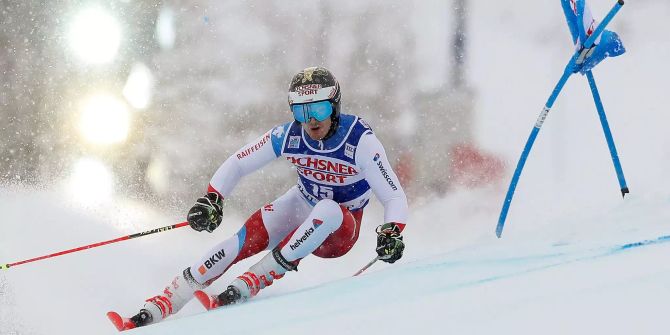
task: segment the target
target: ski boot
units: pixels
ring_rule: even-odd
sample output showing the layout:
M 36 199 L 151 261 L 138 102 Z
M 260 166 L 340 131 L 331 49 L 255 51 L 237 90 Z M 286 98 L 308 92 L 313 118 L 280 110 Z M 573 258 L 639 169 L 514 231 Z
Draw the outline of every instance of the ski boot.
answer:
M 297 270 L 297 265 L 287 261 L 280 254 L 279 249 L 275 248 L 274 250 L 263 258 L 242 275 L 238 277 L 219 295 L 209 295 L 203 291 L 199 290 L 194 293 L 195 296 L 207 310 L 210 310 L 222 306 L 241 303 L 257 295 L 261 289 L 271 285 L 277 279 L 282 278 L 287 271 L 293 271 Z
M 243 302 L 246 300 L 242 296 L 239 289 L 231 284 L 227 289 L 217 296 L 218 295 L 209 295 L 203 291 L 197 290 L 194 294 L 206 310 L 214 309 L 222 306 L 235 304 Z
M 197 289 L 204 289 L 205 286 L 197 283 L 193 278 L 190 272 L 190 268 L 186 268 L 181 275 L 176 276 L 164 290 L 158 295 L 146 300 L 144 305 L 138 314 L 130 318 L 121 317 L 117 312 L 108 312 L 107 316 L 119 331 L 122 331 L 139 327 L 158 322 L 179 311 L 193 296 L 193 292 Z
M 123 331 L 143 326 L 152 323 L 153 318 L 150 312 L 145 309 L 141 309 L 138 314 L 130 318 L 121 317 L 118 313 L 111 311 L 107 313 L 107 316 L 117 329 L 119 331 Z

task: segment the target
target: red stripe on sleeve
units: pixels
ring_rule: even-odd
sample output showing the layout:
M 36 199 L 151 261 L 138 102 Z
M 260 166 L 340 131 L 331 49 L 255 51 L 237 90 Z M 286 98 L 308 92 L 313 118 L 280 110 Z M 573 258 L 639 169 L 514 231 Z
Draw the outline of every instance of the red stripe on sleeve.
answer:
M 221 198 L 221 199 L 225 199 L 224 198 L 219 191 L 214 188 L 211 184 L 208 184 L 207 194 L 208 193 L 213 192 L 218 194 Z
M 401 232 L 403 231 L 406 225 L 407 224 L 394 222 L 399 228 Z

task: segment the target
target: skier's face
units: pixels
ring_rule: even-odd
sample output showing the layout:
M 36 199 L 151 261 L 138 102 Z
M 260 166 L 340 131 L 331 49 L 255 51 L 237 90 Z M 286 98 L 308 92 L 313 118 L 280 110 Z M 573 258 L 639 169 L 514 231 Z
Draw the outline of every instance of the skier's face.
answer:
M 330 116 L 323 121 L 319 121 L 312 117 L 306 123 L 302 123 L 302 126 L 310 138 L 314 140 L 321 140 L 327 135 L 332 123 Z

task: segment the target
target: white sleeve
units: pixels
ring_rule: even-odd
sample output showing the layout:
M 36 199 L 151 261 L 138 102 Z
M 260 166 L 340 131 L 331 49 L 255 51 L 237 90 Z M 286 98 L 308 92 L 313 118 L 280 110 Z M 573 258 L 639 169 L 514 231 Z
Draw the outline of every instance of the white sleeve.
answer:
M 217 170 L 211 180 L 208 189 L 217 191 L 225 198 L 230 194 L 241 178 L 261 168 L 278 157 L 278 155 L 273 148 L 271 141 L 271 135 L 272 129 L 259 138 L 241 148 L 227 159 Z
M 407 224 L 408 212 L 408 208 L 407 199 L 398 179 L 391 167 L 382 144 L 373 133 L 369 133 L 362 136 L 357 147 L 355 159 L 356 165 L 360 167 L 365 178 L 377 198 L 384 207 L 384 223 L 393 222 L 403 224 Z

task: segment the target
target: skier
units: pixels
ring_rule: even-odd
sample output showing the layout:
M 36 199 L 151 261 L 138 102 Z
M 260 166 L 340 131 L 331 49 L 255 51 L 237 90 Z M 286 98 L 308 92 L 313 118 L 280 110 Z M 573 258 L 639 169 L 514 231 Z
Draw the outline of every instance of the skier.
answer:
M 324 258 L 340 257 L 348 252 L 357 240 L 364 208 L 373 192 L 384 207 L 384 223 L 375 229 L 378 235 L 376 251 L 382 261 L 393 263 L 402 257 L 404 246 L 402 232 L 409 214 L 406 196 L 388 161 L 383 147 L 368 124 L 357 116 L 340 113 L 340 86 L 333 74 L 323 67 L 309 67 L 294 75 L 289 88 L 288 102 L 295 121 L 275 127 L 229 157 L 217 170 L 211 180 L 206 195 L 199 198 L 188 213 L 187 219 L 191 227 L 197 231 L 213 232 L 222 222 L 222 202 L 232 191 L 242 177 L 261 168 L 278 157 L 283 157 L 295 166 L 298 174 L 298 183 L 274 201 L 253 213 L 235 235 L 218 244 L 196 262 L 174 278 L 160 294 L 148 299 L 138 314 L 130 318 L 122 318 L 113 311 L 107 314 L 120 331 L 157 322 L 177 312 L 194 296 L 194 292 L 204 289 L 237 262 L 265 250 L 271 250 L 268 254 L 231 283 L 224 292 L 214 297 L 211 307 L 239 303 L 251 298 L 288 272 L 296 270 L 301 259 L 311 254 Z

